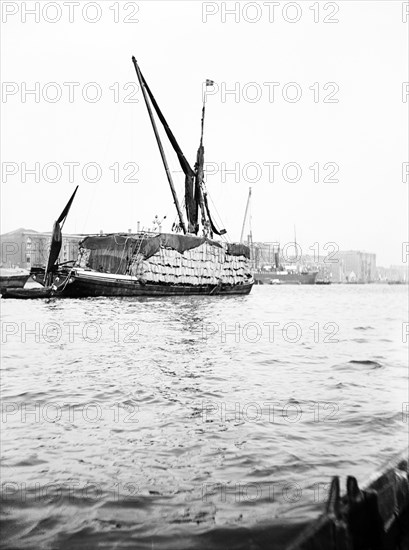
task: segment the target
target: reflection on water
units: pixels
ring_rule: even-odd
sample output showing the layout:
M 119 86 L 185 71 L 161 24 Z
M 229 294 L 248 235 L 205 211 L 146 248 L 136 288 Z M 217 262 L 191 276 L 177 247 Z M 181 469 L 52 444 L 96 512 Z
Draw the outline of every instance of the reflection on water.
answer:
M 404 286 L 321 286 L 255 287 L 248 297 L 54 300 L 21 302 L 12 300 L 2 302 L 3 494 L 2 518 L 4 547 L 11 548 L 267 548 L 283 548 L 308 520 L 321 512 L 330 476 L 352 474 L 364 482 L 378 466 L 406 444 L 406 431 L 402 419 L 402 403 L 407 400 L 407 376 L 403 330 L 407 290 Z

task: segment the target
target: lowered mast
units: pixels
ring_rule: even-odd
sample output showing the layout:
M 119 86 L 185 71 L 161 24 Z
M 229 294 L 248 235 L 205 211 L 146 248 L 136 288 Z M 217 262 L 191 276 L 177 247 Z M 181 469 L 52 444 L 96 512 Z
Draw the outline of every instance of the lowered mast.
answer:
M 132 59 L 136 72 L 141 88 L 152 125 L 158 145 L 162 159 L 169 183 L 181 226 L 183 230 L 184 234 L 186 234 L 187 230 L 176 192 L 173 182 L 171 174 L 156 125 L 150 105 L 148 99 L 145 87 L 145 82 L 142 76 L 138 65 L 136 60 L 133 55 Z

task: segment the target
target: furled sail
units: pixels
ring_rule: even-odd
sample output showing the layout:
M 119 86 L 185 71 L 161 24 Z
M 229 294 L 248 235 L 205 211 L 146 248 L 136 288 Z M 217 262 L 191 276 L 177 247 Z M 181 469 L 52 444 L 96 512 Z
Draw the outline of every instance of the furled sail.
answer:
M 204 148 L 201 139 L 200 145 L 197 152 L 197 156 L 195 166 L 194 190 L 195 194 L 195 200 L 198 206 L 200 205 L 202 216 L 202 224 L 204 227 L 206 219 L 203 200 L 203 187 L 204 165 Z
M 225 229 L 218 230 L 213 221 L 210 214 L 207 198 L 207 194 L 204 189 L 204 156 L 203 135 L 205 112 L 205 102 L 202 109 L 201 130 L 201 138 L 199 147 L 197 153 L 195 168 L 195 195 L 196 201 L 200 206 L 202 213 L 202 223 L 204 227 L 210 226 L 211 234 L 215 233 L 220 236 L 226 233 Z M 209 85 L 207 83 L 212 81 L 207 80 L 205 85 Z
M 52 235 L 49 255 L 44 279 L 45 285 L 48 286 L 51 281 L 51 277 L 50 277 L 52 269 L 58 258 L 61 249 L 62 241 L 61 223 L 63 224 L 68 214 L 79 186 L 77 186 L 71 197 L 57 220 L 54 222 Z

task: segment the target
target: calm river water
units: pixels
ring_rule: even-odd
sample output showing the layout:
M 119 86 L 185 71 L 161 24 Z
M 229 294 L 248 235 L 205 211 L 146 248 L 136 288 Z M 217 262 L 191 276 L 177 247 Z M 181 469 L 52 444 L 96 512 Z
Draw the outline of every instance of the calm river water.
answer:
M 100 299 L 29 301 L 2 300 L 2 522 L 3 548 L 85 549 L 283 548 L 309 519 L 317 516 L 323 508 L 331 475 L 356 475 L 362 485 L 380 465 L 407 445 L 407 426 L 402 419 L 402 404 L 408 400 L 406 325 L 407 286 L 377 285 L 335 285 L 327 286 L 259 286 L 248 297 L 144 299 Z

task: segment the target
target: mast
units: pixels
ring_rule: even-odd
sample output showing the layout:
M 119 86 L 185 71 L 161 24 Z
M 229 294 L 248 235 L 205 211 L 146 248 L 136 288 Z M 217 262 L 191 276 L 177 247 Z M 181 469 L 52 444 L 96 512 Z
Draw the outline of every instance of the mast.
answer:
M 182 227 L 184 234 L 187 234 L 187 230 L 174 185 L 170 170 L 167 161 L 160 138 L 150 105 L 148 99 L 145 88 L 143 79 L 138 65 L 136 60 L 133 55 L 132 59 L 141 88 L 152 125 L 158 145 L 171 190 L 174 202 L 178 215 L 181 227 Z
M 204 163 L 204 158 L 203 135 L 204 129 L 205 107 L 206 97 L 204 94 L 203 103 L 201 125 L 201 138 L 199 148 L 197 154 L 197 159 L 195 167 L 195 198 L 201 209 L 202 215 L 203 232 L 206 237 L 209 231 L 211 238 L 213 238 L 213 234 L 221 236 L 227 233 L 225 229 L 218 229 L 213 221 L 209 208 L 207 192 L 205 188 L 203 179 Z M 213 80 L 206 79 L 206 86 L 210 86 L 214 84 Z
M 241 243 L 243 242 L 243 238 L 245 229 L 245 225 L 248 213 L 250 202 L 251 195 L 252 191 L 252 189 L 250 186 L 249 191 L 249 193 L 247 202 L 246 207 L 241 233 L 240 242 Z

